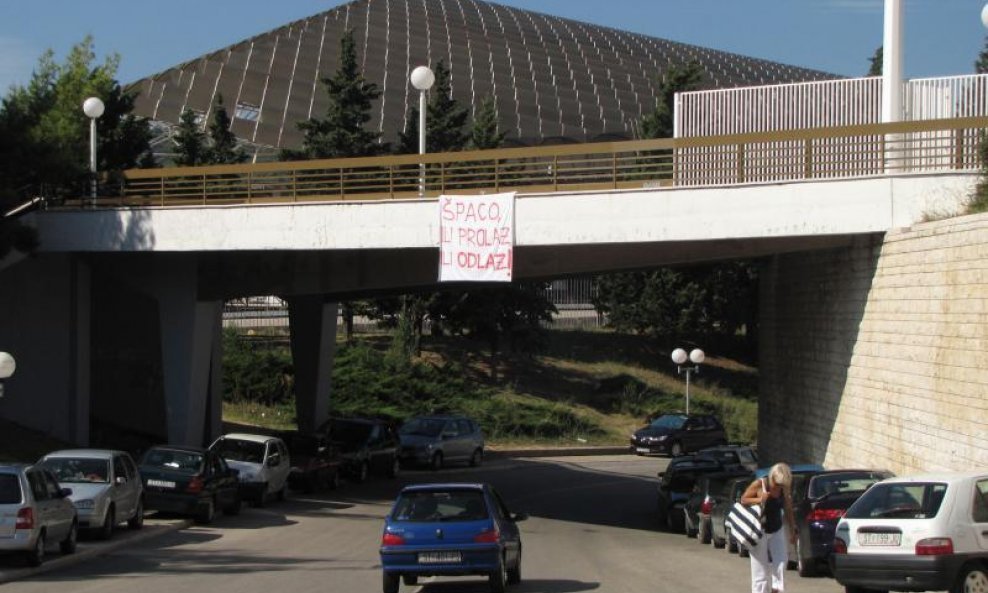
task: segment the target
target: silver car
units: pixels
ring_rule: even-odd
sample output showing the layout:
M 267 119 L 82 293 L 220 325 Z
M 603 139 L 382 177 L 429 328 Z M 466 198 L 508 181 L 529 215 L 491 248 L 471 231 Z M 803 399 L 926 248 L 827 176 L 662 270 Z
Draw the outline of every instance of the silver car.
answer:
M 457 461 L 466 462 L 471 466 L 477 466 L 482 462 L 484 447 L 484 438 L 480 428 L 474 420 L 461 416 L 449 416 L 442 415 L 415 417 L 403 425 L 399 431 L 401 461 L 405 463 L 425 464 L 437 471 L 447 463 Z
M 126 520 L 130 529 L 140 529 L 143 525 L 144 514 L 143 501 L 143 486 L 136 464 L 128 453 L 122 451 L 95 449 L 75 449 L 52 452 L 46 455 L 39 461 L 39 465 L 50 470 L 61 485 L 72 489 L 70 498 L 78 511 L 79 528 L 95 530 L 96 535 L 102 539 L 108 539 L 117 525 Z
M 61 488 L 53 475 L 45 468 L 24 464 L 0 465 L 0 551 L 24 553 L 27 563 L 32 566 L 40 565 L 50 546 L 57 542 L 63 554 L 70 554 L 75 551 L 78 531 L 77 512 L 69 498 L 72 490 Z

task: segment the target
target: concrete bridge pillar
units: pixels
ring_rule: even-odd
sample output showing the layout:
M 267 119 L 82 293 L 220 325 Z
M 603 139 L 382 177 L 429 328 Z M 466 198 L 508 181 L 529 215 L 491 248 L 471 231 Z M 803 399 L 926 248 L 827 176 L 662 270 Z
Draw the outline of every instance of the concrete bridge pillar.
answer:
M 197 297 L 197 265 L 186 262 L 172 262 L 157 269 L 152 292 L 158 301 L 162 346 L 162 363 L 168 439 L 170 444 L 200 445 L 220 431 L 222 387 L 221 360 L 221 327 L 222 305 L 221 301 L 200 301 Z
M 338 302 L 327 302 L 321 295 L 292 297 L 288 298 L 291 347 L 295 371 L 296 412 L 298 427 L 301 432 L 313 432 L 329 415 L 332 369 L 335 356 L 338 308 Z

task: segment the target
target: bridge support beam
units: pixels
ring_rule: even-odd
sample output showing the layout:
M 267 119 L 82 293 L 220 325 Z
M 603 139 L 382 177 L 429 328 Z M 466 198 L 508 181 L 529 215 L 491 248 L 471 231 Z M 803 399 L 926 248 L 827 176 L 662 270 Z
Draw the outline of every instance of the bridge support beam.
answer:
M 288 299 L 291 346 L 295 372 L 296 416 L 300 432 L 313 432 L 329 415 L 332 370 L 335 356 L 338 308 L 338 302 L 326 302 L 322 295 L 292 297 Z
M 222 387 L 221 358 L 221 329 L 222 303 L 218 301 L 198 301 L 197 296 L 197 266 L 193 264 L 174 262 L 157 270 L 153 291 L 158 301 L 162 347 L 162 361 L 168 440 L 170 444 L 201 445 L 220 431 Z

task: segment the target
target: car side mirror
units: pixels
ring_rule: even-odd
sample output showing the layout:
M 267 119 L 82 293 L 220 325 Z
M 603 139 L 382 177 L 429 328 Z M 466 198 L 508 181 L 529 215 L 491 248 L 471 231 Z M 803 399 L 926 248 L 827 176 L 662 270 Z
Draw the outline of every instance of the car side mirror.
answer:
M 269 467 L 275 467 L 279 465 L 280 461 L 279 457 L 276 456 L 272 456 L 267 459 L 266 464 Z
M 72 489 L 68 488 L 61 488 L 59 491 L 59 496 L 62 498 L 66 498 L 71 496 L 73 492 Z
M 523 512 L 512 514 L 511 519 L 514 522 L 519 522 L 527 520 L 529 516 L 527 513 Z
M 127 478 L 124 476 L 117 476 L 115 479 L 115 483 L 118 485 L 123 485 L 127 483 Z

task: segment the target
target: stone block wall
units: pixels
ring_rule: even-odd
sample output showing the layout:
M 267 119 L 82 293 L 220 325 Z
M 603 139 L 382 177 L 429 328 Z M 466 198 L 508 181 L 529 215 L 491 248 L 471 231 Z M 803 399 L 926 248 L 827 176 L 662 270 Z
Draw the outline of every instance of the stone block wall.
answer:
M 816 462 L 831 467 L 881 467 L 901 475 L 925 471 L 988 468 L 988 215 L 948 219 L 858 240 L 851 248 L 775 256 L 765 267 L 762 281 L 760 338 L 761 396 L 759 414 L 759 444 L 765 461 Z

